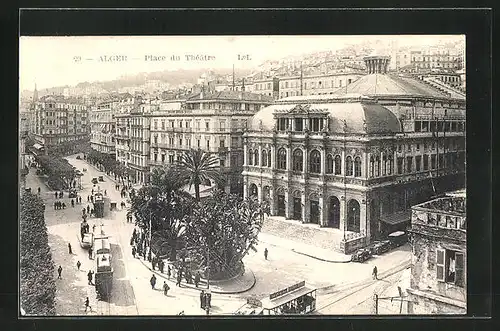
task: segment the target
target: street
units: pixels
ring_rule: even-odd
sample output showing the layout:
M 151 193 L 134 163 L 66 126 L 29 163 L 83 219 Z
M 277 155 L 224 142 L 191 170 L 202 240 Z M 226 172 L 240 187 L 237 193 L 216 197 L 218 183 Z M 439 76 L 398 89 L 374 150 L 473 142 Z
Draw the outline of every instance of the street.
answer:
M 199 305 L 199 290 L 187 288 L 178 288 L 173 281 L 166 280 L 171 289 L 166 297 L 161 289 L 164 279 L 159 277 L 155 290 L 152 290 L 149 281 L 152 273 L 140 260 L 132 257 L 130 243 L 130 239 L 135 224 L 126 222 L 126 209 L 120 210 L 120 191 L 115 190 L 115 183 L 111 178 L 84 161 L 73 156 L 66 159 L 79 170 L 87 169 L 82 178 L 82 190 L 78 192 L 82 198 L 82 205 L 76 205 L 72 208 L 67 193 L 63 199 L 68 207 L 62 210 L 53 210 L 54 192 L 49 190 L 34 173 L 32 168 L 26 179 L 26 186 L 35 189 L 41 187 L 41 194 L 46 204 L 46 222 L 49 234 L 49 244 L 52 250 L 56 269 L 60 264 L 63 269 L 62 280 L 57 280 L 57 315 L 177 315 L 181 310 L 187 315 L 200 315 L 204 314 Z M 262 298 L 273 292 L 304 280 L 309 286 L 318 288 L 317 306 L 320 314 L 340 314 L 374 296 L 371 271 L 376 264 L 382 278 L 385 270 L 393 272 L 385 281 L 388 285 L 398 280 L 397 276 L 409 263 L 409 248 L 405 246 L 380 256 L 376 256 L 364 263 L 333 263 L 320 260 L 294 252 L 287 241 L 269 234 L 261 233 L 257 252 L 251 251 L 244 259 L 245 267 L 253 271 L 256 279 L 255 286 L 245 293 L 228 295 L 213 295 L 211 314 L 231 314 L 244 304 L 247 297 L 252 296 Z M 114 269 L 113 289 L 109 302 L 97 301 L 94 286 L 88 285 L 87 278 L 88 270 L 95 270 L 95 260 L 89 260 L 87 252 L 80 247 L 78 239 L 81 216 L 81 209 L 87 206 L 87 198 L 93 186 L 90 179 L 103 175 L 105 181 L 98 184 L 102 192 L 106 189 L 109 199 L 117 202 L 118 210 L 110 212 L 102 219 L 92 218 L 88 220 L 91 229 L 95 223 L 97 232 L 101 223 L 109 236 L 113 259 L 112 265 Z M 84 301 L 88 295 L 92 308 L 91 312 L 85 312 Z M 344 296 L 354 290 L 369 285 L 354 295 Z M 266 247 L 269 251 L 268 260 L 264 259 L 263 252 Z M 73 255 L 68 254 L 68 242 L 72 244 Z M 81 262 L 80 272 L 76 266 L 77 260 Z

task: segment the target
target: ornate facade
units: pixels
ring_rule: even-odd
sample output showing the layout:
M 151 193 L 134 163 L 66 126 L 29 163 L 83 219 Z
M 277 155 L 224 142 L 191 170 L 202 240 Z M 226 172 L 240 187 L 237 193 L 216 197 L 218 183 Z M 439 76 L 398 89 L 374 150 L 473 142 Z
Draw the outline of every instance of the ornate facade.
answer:
M 451 185 L 461 185 L 456 176 L 463 177 L 465 156 L 464 126 L 465 118 L 455 121 L 451 130 L 451 123 L 432 122 L 432 132 L 427 122 L 427 131 L 409 134 L 404 132 L 405 123 L 399 120 L 395 114 L 371 98 L 360 95 L 316 96 L 288 98 L 262 110 L 254 116 L 244 139 L 245 158 L 243 175 L 245 196 L 253 195 L 270 203 L 272 215 L 339 229 L 344 235 L 342 250 L 346 252 L 368 243 L 374 238 L 409 223 L 411 205 L 423 201 L 433 194 L 433 187 L 444 185 L 437 180 L 451 175 Z M 445 141 L 437 141 L 440 131 L 448 130 Z M 449 146 L 445 151 L 443 145 Z

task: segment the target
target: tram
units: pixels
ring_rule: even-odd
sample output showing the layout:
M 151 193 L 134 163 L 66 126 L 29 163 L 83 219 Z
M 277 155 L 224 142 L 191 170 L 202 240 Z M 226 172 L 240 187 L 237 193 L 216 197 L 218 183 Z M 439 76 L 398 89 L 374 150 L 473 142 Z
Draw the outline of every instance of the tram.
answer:
M 113 269 L 111 263 L 112 257 L 110 248 L 109 237 L 105 235 L 101 231 L 101 234 L 95 237 L 93 246 L 94 250 L 96 264 L 95 281 L 96 291 L 98 295 L 101 299 L 105 300 L 109 298 L 112 290 L 113 280 Z

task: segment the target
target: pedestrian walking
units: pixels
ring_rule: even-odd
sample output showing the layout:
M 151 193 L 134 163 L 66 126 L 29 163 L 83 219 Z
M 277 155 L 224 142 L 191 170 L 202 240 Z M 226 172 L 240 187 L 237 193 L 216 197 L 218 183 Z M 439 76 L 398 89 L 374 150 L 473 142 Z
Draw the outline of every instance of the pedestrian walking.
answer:
M 206 304 L 205 300 L 206 301 L 205 291 L 203 289 L 200 294 L 200 307 L 201 309 L 205 309 Z
M 268 250 L 269 249 L 265 248 L 264 253 L 265 260 L 269 259 L 268 258 Z
M 82 208 L 82 215 L 85 215 L 86 213 L 86 209 L 84 208 Z
M 93 285 L 93 274 L 92 270 L 89 270 L 88 274 L 87 272 L 88 281 L 88 285 Z
M 81 264 L 81 263 L 78 259 L 76 266 L 77 264 L 77 269 L 80 270 Z
M 64 210 L 66 206 L 64 202 L 62 202 L 62 207 Z
M 54 210 L 56 210 L 57 202 L 56 200 L 54 203 Z
M 176 286 L 182 287 L 181 286 L 182 275 L 180 271 L 178 271 L 177 274 L 177 279 Z
M 62 279 L 61 275 L 62 273 L 62 268 L 60 265 L 57 270 L 58 272 L 58 279 Z
M 93 255 L 92 257 L 92 253 L 93 251 L 91 247 L 90 247 L 88 251 L 89 253 L 88 252 L 89 259 L 92 259 Z
M 71 204 L 74 209 L 75 202 L 74 199 L 71 199 Z
M 375 265 L 372 272 L 372 275 L 374 280 L 378 280 L 377 272 L 378 272 L 377 268 Z
M 168 295 L 168 291 L 170 288 L 166 282 L 165 280 L 163 285 L 164 295 L 166 296 Z
M 155 289 L 156 282 L 156 278 L 154 274 L 153 274 L 150 280 L 150 282 L 152 289 Z
M 90 298 L 86 297 L 85 304 L 85 312 L 87 312 L 87 309 L 88 307 L 91 312 L 92 310 L 92 309 L 89 303 L 89 299 Z
M 165 262 L 162 260 L 160 260 L 160 264 L 159 268 L 160 266 L 160 271 L 163 275 L 164 272 L 164 270 Z
M 206 294 L 206 306 L 209 308 L 211 308 L 211 293 L 209 292 L 207 293 Z
M 38 192 L 39 196 L 41 192 L 41 188 L 39 187 L 38 187 Z
M 136 250 L 135 246 L 132 246 L 132 254 L 135 259 L 136 256 Z
M 58 197 L 58 193 L 56 192 L 54 194 L 56 200 Z
M 87 213 L 90 214 L 90 207 L 88 204 L 87 206 L 86 210 L 87 208 Z
M 82 203 L 81 198 L 82 200 L 81 196 L 78 196 L 78 200 L 80 205 Z
M 169 264 L 167 267 L 167 275 L 168 279 L 170 279 L 171 273 L 171 269 Z
M 87 196 L 87 201 L 90 202 L 90 196 Z
M 91 193 L 93 196 L 94 192 L 94 189 L 92 188 Z
M 198 285 L 200 281 L 200 279 L 201 277 L 199 272 L 197 272 L 194 278 L 194 282 L 196 287 L 198 287 Z
M 72 247 L 70 243 L 68 243 L 68 248 L 69 254 L 73 255 L 71 254 L 73 254 L 72 251 Z

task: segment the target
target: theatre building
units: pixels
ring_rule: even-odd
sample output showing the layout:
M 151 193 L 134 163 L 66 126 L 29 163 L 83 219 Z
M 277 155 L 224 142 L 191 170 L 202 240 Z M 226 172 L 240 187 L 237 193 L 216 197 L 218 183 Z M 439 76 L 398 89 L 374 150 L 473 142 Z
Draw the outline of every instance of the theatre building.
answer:
M 378 237 L 409 226 L 411 206 L 426 200 L 437 192 L 457 186 L 462 188 L 464 180 L 465 154 L 464 127 L 465 113 L 461 121 L 456 120 L 451 128 L 450 123 L 431 121 L 424 122 L 412 115 L 413 123 L 408 123 L 408 119 L 400 119 L 390 110 L 372 98 L 358 94 L 338 95 L 320 95 L 284 98 L 258 112 L 251 119 L 244 137 L 244 164 L 243 179 L 245 196 L 253 195 L 270 203 L 271 214 L 304 223 L 313 223 L 321 227 L 331 227 L 339 231 L 332 231 L 332 240 L 339 242 L 339 250 L 349 253 Z M 410 127 L 420 126 L 420 130 L 404 131 Z M 447 130 L 445 139 L 439 130 Z
M 467 254 L 466 241 L 466 198 L 465 191 L 454 193 L 422 203 L 413 207 L 411 225 L 412 261 L 409 293 L 408 312 L 412 314 L 466 314 L 467 288 L 466 258 Z

